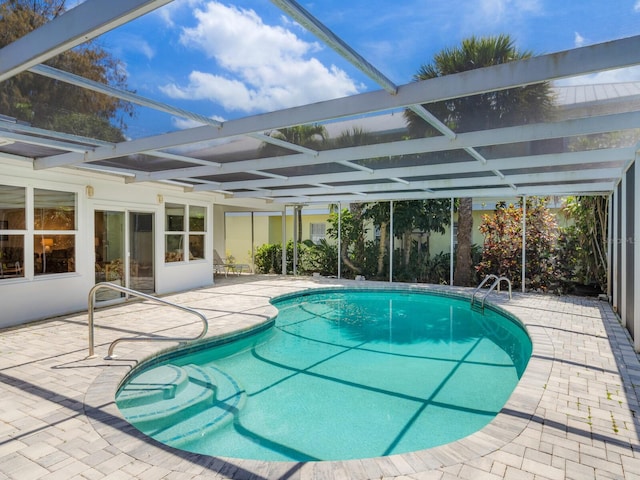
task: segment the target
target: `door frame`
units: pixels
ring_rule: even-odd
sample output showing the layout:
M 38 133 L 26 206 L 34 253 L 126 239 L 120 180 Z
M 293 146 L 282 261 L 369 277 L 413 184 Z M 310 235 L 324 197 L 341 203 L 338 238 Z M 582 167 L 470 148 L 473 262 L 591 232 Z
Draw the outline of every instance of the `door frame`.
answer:
M 92 240 L 91 244 L 95 246 L 96 232 L 96 214 L 100 212 L 112 212 L 122 214 L 124 219 L 122 232 L 123 252 L 123 274 L 122 279 L 124 287 L 131 288 L 131 273 L 132 231 L 132 227 L 130 219 L 132 213 L 147 214 L 151 215 L 152 222 L 151 227 L 150 246 L 152 250 L 151 256 L 152 270 L 153 293 L 155 293 L 157 280 L 157 264 L 156 260 L 157 242 L 157 233 L 158 215 L 156 210 L 148 208 L 131 208 L 113 205 L 96 205 L 91 209 L 92 224 L 93 224 L 91 232 Z M 101 305 L 106 305 L 123 301 L 130 296 L 123 294 L 119 297 L 114 299 L 104 300 L 95 300 Z M 93 254 L 93 268 L 94 272 L 93 281 L 94 286 L 98 282 L 95 275 L 97 260 L 95 248 Z

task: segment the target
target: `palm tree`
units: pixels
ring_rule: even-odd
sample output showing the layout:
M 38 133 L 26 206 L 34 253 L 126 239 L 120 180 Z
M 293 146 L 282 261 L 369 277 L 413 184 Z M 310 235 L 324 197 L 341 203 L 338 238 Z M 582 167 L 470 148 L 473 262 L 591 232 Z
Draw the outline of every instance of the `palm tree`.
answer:
M 350 203 L 349 208 L 349 214 L 346 218 L 350 219 L 350 224 L 345 230 L 350 233 L 343 237 L 340 254 L 343 262 L 352 270 L 356 273 L 362 273 L 362 268 L 365 256 L 365 230 L 364 226 L 365 214 L 365 204 L 361 203 Z M 331 143 L 337 148 L 343 148 L 360 146 L 372 143 L 374 138 L 372 134 L 360 127 L 355 126 L 350 129 L 341 132 Z M 349 250 L 352 250 L 352 258 L 349 257 Z
M 301 146 L 313 149 L 319 149 L 328 141 L 328 134 L 324 125 L 315 124 L 311 125 L 301 125 L 282 128 L 268 132 L 267 135 L 273 138 Z M 269 143 L 263 142 L 258 150 L 261 157 L 267 157 L 291 154 L 295 152 L 286 148 Z
M 452 99 L 423 105 L 446 125 L 457 133 L 543 121 L 549 118 L 553 110 L 553 101 L 549 83 L 543 83 Z M 519 52 L 508 34 L 490 37 L 465 39 L 459 47 L 445 49 L 436 54 L 432 63 L 421 66 L 414 78 L 415 82 L 480 68 L 492 66 L 531 57 L 531 52 Z M 471 252 L 473 222 L 472 217 L 472 198 L 460 198 L 458 210 L 458 245 L 454 278 L 454 285 L 471 285 L 473 279 Z M 405 116 L 411 136 L 415 138 L 440 134 L 411 110 L 405 110 Z
M 267 133 L 270 137 L 290 143 L 309 148 L 319 150 L 328 140 L 328 133 L 324 126 L 317 124 L 311 125 L 302 125 L 277 129 Z M 270 157 L 286 155 L 295 153 L 294 151 L 274 144 L 264 142 L 260 145 L 258 153 L 260 157 Z M 298 209 L 298 216 L 297 220 L 298 228 L 297 236 L 298 242 L 302 242 L 302 208 Z

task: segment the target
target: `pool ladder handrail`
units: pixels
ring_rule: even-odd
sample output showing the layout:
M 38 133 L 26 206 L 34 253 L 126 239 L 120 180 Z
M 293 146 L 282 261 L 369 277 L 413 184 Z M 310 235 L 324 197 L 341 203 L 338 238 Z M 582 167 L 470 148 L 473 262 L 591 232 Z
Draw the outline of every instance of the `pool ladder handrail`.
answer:
M 512 286 L 510 281 L 507 277 L 503 276 L 499 277 L 494 274 L 488 274 L 483 280 L 474 291 L 472 295 L 470 304 L 472 309 L 474 305 L 476 300 L 476 295 L 489 280 L 494 279 L 494 281 L 486 292 L 482 295 L 481 300 L 480 308 L 484 311 L 484 304 L 485 300 L 488 296 L 496 287 L 500 288 L 500 284 L 503 280 L 507 282 L 509 291 L 509 299 L 512 299 Z
M 113 341 L 110 345 L 108 351 L 107 360 L 114 358 L 113 351 L 118 343 L 126 341 L 138 342 L 143 341 L 164 341 L 185 342 L 194 341 L 203 338 L 206 334 L 208 330 L 208 320 L 203 314 L 193 309 L 150 295 L 141 292 L 108 282 L 101 282 L 93 286 L 89 292 L 88 299 L 88 317 L 89 339 L 89 358 L 95 358 L 94 335 L 94 323 L 95 295 L 98 290 L 103 289 L 107 289 L 121 292 L 134 297 L 142 298 L 146 300 L 178 309 L 197 316 L 201 319 L 203 326 L 202 332 L 195 337 L 121 337 Z

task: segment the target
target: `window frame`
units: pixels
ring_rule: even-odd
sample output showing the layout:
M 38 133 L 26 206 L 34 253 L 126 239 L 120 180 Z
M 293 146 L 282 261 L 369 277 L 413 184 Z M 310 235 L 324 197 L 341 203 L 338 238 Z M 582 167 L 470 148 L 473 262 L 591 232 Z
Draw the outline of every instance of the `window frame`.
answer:
M 206 260 L 206 240 L 208 221 L 208 206 L 199 204 L 171 202 L 166 202 L 164 206 L 164 217 L 165 221 L 164 236 L 164 265 L 178 263 L 201 262 Z M 177 220 L 172 219 L 173 216 L 169 215 L 169 209 L 182 209 L 182 230 L 177 230 Z M 194 255 L 196 239 L 200 244 L 198 255 Z M 201 225 L 194 220 L 202 219 Z M 198 215 L 193 214 L 198 211 Z
M 36 186 L 15 184 L 3 181 L 0 186 L 12 189 L 21 189 L 24 195 L 24 204 L 18 202 L 19 208 L 23 210 L 23 219 L 17 222 L 18 228 L 12 227 L 10 219 L 2 218 L 6 227 L 1 230 L 0 237 L 0 251 L 4 250 L 4 243 L 11 241 L 12 237 L 22 237 L 22 258 L 17 261 L 13 257 L 9 263 L 4 262 L 1 269 L 0 280 L 4 282 L 8 279 L 30 281 L 36 278 L 65 276 L 69 274 L 77 274 L 78 244 L 79 201 L 80 197 L 79 192 L 71 188 L 60 188 L 56 185 Z M 36 198 L 43 192 L 53 192 L 53 199 L 58 194 L 67 196 L 66 200 L 59 202 L 66 205 L 67 215 L 70 220 L 67 224 L 50 223 L 60 220 L 62 216 L 58 218 L 56 212 L 62 208 L 55 201 L 46 208 L 52 216 L 47 224 L 38 224 L 36 217 L 36 212 L 40 205 L 36 206 Z M 50 257 L 56 244 L 65 247 L 55 254 L 56 258 Z M 48 271 L 42 267 L 48 259 Z M 7 275 L 7 271 L 11 271 L 11 276 Z M 47 227 L 36 229 L 36 225 L 40 227 Z M 15 238 L 12 243 L 16 244 Z

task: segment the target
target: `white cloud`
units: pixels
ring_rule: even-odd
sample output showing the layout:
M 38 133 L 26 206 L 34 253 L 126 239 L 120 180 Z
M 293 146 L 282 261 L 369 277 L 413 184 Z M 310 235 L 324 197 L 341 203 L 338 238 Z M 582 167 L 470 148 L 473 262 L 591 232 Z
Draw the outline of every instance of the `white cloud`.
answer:
M 176 23 L 174 19 L 180 11 L 183 11 L 183 9 L 190 10 L 196 7 L 200 0 L 175 0 L 165 5 L 161 8 L 155 11 L 155 14 L 159 16 L 169 27 L 174 27 Z
M 172 123 L 174 127 L 180 130 L 183 130 L 198 127 L 204 125 L 204 124 L 195 120 L 179 117 L 172 117 Z M 217 116 L 212 116 L 211 119 L 220 122 L 224 122 L 224 118 Z
M 147 40 L 140 36 L 135 34 L 125 33 L 121 33 L 117 36 L 113 37 L 111 48 L 111 51 L 118 57 L 125 57 L 124 52 L 132 52 L 143 55 L 148 59 L 154 58 L 156 52 L 152 46 L 147 41 Z
M 575 47 L 582 47 L 585 43 L 585 38 L 577 32 L 574 32 L 574 43 Z
M 136 38 L 132 43 L 132 48 L 136 51 L 144 55 L 146 58 L 151 59 L 156 55 L 154 50 L 147 41 L 141 38 Z
M 602 83 L 611 83 L 634 82 L 640 81 L 640 66 L 632 66 L 634 67 L 629 67 L 595 73 L 596 74 L 583 75 L 560 80 L 553 83 L 559 86 L 586 85 Z
M 634 6 L 634 11 L 636 12 L 640 12 L 640 0 L 637 0 Z
M 504 24 L 513 22 L 523 17 L 533 14 L 539 14 L 542 10 L 541 0 L 480 0 L 477 5 L 479 8 L 471 8 L 469 13 L 473 12 L 476 23 L 478 22 L 494 24 Z
M 182 45 L 202 51 L 206 57 L 213 59 L 225 72 L 192 71 L 187 85 L 167 84 L 161 90 L 170 97 L 197 100 L 208 100 L 223 105 L 225 109 L 248 112 L 278 109 L 357 93 L 358 87 L 345 72 L 334 66 L 326 67 L 310 55 L 320 48 L 318 44 L 305 42 L 289 30 L 282 27 L 266 25 L 253 10 L 245 10 L 211 1 L 193 12 L 198 23 L 193 27 L 183 29 L 181 39 Z

